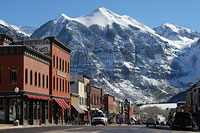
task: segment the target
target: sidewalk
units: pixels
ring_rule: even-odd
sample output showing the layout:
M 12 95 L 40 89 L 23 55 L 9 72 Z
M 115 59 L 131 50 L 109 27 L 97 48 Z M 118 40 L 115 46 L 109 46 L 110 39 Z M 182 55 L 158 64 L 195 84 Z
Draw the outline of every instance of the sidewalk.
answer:
M 3 129 L 16 128 L 25 128 L 38 127 L 51 126 L 70 126 L 73 124 L 49 124 L 35 125 L 21 125 L 15 126 L 12 124 L 0 124 L 0 130 Z

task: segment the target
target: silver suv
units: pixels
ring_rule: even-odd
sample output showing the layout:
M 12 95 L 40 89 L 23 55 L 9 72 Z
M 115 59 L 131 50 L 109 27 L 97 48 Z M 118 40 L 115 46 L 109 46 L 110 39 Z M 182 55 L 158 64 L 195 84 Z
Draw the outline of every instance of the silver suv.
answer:
M 103 113 L 99 113 L 101 114 L 95 114 L 97 115 L 93 116 L 92 120 L 92 124 L 91 122 L 92 126 L 96 126 L 98 124 L 103 124 L 104 126 L 107 125 L 108 120 L 105 114 Z

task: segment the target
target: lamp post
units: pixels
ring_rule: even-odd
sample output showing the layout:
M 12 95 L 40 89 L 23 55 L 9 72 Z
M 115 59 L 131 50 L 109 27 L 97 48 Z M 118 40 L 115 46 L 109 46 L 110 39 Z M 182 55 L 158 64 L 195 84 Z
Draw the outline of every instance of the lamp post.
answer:
M 17 87 L 15 88 L 16 98 L 16 120 L 18 120 L 18 108 L 17 95 L 19 91 L 19 88 Z

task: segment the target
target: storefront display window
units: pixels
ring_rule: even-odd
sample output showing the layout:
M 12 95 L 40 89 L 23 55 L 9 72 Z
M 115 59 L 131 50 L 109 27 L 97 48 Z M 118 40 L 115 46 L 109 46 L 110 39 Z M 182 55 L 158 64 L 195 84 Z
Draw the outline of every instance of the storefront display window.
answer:
M 0 121 L 4 121 L 5 119 L 4 105 L 5 101 L 4 99 L 0 99 Z
M 16 105 L 16 99 L 12 99 L 10 103 L 9 110 L 9 121 L 14 121 L 16 118 L 16 108 L 15 103 Z

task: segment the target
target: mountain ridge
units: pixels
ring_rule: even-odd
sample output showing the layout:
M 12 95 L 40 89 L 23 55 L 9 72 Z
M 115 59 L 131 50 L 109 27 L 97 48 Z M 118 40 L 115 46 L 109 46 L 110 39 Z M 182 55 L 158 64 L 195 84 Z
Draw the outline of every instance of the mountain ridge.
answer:
M 196 54 L 191 54 L 191 50 L 194 50 L 197 54 L 199 33 L 195 32 L 190 33 L 183 29 L 184 33 L 175 32 L 174 39 L 170 34 L 174 33 L 169 29 L 165 31 L 162 26 L 152 29 L 138 22 L 132 18 L 125 15 L 120 16 L 105 8 L 99 8 L 87 15 L 76 18 L 71 18 L 63 14 L 52 20 L 42 25 L 31 35 L 31 39 L 41 39 L 48 36 L 54 36 L 61 40 L 72 48 L 71 57 L 71 73 L 75 75 L 78 74 L 82 74 L 90 76 L 94 85 L 104 88 L 106 92 L 116 96 L 121 99 L 126 98 L 135 103 L 158 102 L 166 101 L 178 93 L 184 91 L 189 83 L 193 81 L 198 75 L 197 73 L 192 77 L 194 67 L 196 68 L 199 66 Z M 100 18 L 106 19 L 108 23 L 94 23 Z M 111 15 L 98 15 L 101 14 L 105 14 L 105 11 Z M 191 79 L 187 81 L 184 76 Z M 85 22 L 87 20 L 91 20 L 93 21 Z

